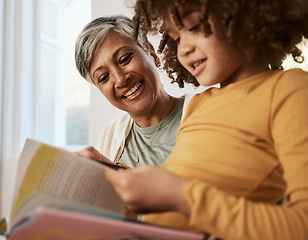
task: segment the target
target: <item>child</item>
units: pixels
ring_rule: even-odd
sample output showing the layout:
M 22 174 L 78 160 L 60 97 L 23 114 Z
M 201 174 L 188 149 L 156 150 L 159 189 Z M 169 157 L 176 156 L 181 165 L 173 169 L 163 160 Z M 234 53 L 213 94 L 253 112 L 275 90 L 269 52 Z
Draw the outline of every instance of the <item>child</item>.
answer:
M 185 81 L 208 86 L 219 83 L 222 88 L 211 88 L 193 98 L 189 104 L 186 114 L 179 128 L 176 144 L 170 155 L 160 169 L 156 167 L 146 166 L 116 172 L 112 170 L 107 172 L 107 177 L 130 208 L 143 213 L 158 213 L 145 215 L 145 221 L 190 230 L 194 230 L 214 235 L 222 239 L 251 240 L 257 239 L 270 240 L 308 239 L 308 107 L 308 73 L 298 69 L 283 71 L 281 64 L 287 54 L 291 54 L 296 62 L 302 62 L 301 52 L 296 46 L 303 38 L 308 39 L 308 2 L 303 0 L 277 0 L 267 1 L 253 0 L 245 1 L 233 0 L 159 1 L 137 0 L 135 20 L 137 32 L 141 31 L 144 35 L 156 29 L 163 33 L 163 40 L 160 48 L 164 56 L 164 67 L 181 87 Z

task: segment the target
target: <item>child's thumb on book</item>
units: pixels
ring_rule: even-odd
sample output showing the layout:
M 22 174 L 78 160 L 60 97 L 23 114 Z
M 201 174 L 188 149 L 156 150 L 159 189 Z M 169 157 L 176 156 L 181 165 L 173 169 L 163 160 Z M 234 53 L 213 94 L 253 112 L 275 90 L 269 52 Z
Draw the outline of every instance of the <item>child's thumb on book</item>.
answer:
M 112 168 L 106 168 L 105 173 L 106 178 L 108 182 L 109 182 L 113 185 L 116 184 L 117 180 L 120 176 L 122 171 L 124 171 L 124 169 L 120 169 L 116 170 Z

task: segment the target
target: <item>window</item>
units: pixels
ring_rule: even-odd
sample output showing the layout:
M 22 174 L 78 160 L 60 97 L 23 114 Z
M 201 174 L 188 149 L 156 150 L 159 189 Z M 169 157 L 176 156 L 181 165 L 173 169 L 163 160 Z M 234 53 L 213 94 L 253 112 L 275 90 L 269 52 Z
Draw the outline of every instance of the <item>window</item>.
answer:
M 88 141 L 88 115 L 90 92 L 90 86 L 79 74 L 75 67 L 74 56 L 74 48 L 76 39 L 81 30 L 91 19 L 91 0 L 72 0 L 68 1 L 58 0 L 41 0 L 41 7 L 40 44 L 40 61 L 38 85 L 37 118 L 38 127 L 37 132 L 37 138 L 44 142 L 59 145 L 85 145 Z
M 17 158 L 27 138 L 33 138 L 54 145 L 64 146 L 78 144 L 87 144 L 88 138 L 88 113 L 90 93 L 90 85 L 80 76 L 75 67 L 74 58 L 74 47 L 77 36 L 82 29 L 91 19 L 91 0 L 33 0 L 21 1 L 13 0 L 4 2 L 3 9 L 3 42 L 4 46 L 2 59 L 3 65 L 2 81 L 3 91 L 2 101 L 4 107 L 2 111 L 3 130 L 4 156 Z
M 90 84 L 80 76 L 75 66 L 74 57 L 74 49 L 76 40 L 78 35 L 84 26 L 91 21 L 91 0 L 76 0 L 69 6 L 67 17 L 66 33 L 67 45 L 66 49 L 67 51 L 66 55 L 68 56 L 66 67 L 66 101 L 66 145 L 83 145 L 88 143 L 89 110 L 90 100 Z
M 0 216 L 9 216 L 11 207 L 16 171 L 20 152 L 27 138 L 32 138 L 52 144 L 62 146 L 73 144 L 87 144 L 87 111 L 89 105 L 90 85 L 81 78 L 75 67 L 74 60 L 74 47 L 77 36 L 81 30 L 91 19 L 91 0 L 12 0 L 8 1 L 0 1 L 0 101 L 0 122 L 1 126 L 0 133 L 0 189 L 2 198 L 0 199 L 1 207 Z M 66 136 L 76 134 L 71 140 Z

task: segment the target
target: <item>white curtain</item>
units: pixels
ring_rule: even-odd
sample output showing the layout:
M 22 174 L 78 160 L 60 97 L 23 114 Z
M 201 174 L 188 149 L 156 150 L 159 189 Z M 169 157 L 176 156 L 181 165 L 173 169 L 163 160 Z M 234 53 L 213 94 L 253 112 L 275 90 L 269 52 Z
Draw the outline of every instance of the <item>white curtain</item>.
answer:
M 35 135 L 35 116 L 34 114 L 36 105 L 35 96 L 36 77 L 34 74 L 38 59 L 36 48 L 38 42 L 37 21 L 36 9 L 37 5 L 36 0 L 6 0 L 1 2 L 0 9 L 1 21 L 0 32 L 1 36 L 0 61 L 1 65 L 0 72 L 1 76 L 0 121 L 1 125 L 0 134 L 0 145 L 1 155 L 0 154 L 1 173 L 1 205 L 0 216 L 7 216 L 9 213 L 12 193 L 14 186 L 17 163 L 20 152 L 26 136 L 30 137 Z

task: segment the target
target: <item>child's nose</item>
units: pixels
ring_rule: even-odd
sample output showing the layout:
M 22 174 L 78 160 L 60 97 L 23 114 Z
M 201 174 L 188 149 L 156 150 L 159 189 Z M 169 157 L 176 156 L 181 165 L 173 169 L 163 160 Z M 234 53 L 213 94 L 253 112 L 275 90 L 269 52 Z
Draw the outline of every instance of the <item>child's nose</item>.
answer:
M 194 51 L 195 48 L 194 47 L 192 42 L 185 38 L 181 38 L 180 42 L 178 44 L 178 52 L 181 57 L 185 57 L 190 54 L 190 53 Z

